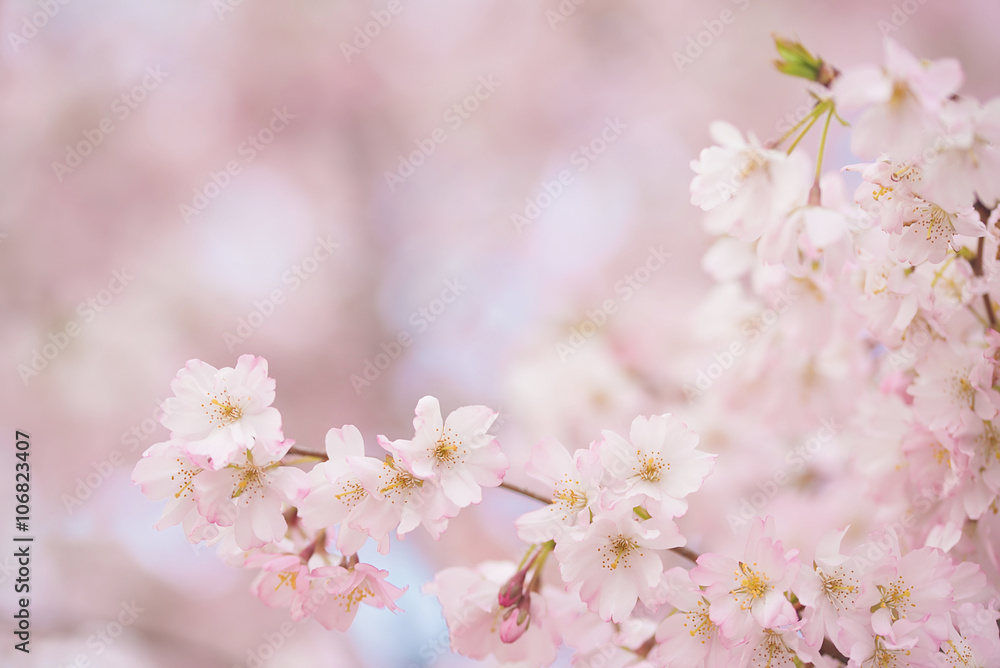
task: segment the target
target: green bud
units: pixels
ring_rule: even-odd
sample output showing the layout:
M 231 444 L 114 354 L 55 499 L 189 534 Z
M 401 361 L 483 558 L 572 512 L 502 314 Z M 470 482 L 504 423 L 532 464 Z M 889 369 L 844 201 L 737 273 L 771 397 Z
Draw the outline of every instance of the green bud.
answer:
M 776 68 L 781 72 L 788 75 L 807 79 L 828 86 L 838 74 L 836 70 L 827 64 L 819 57 L 809 52 L 801 43 L 773 35 L 776 47 L 781 58 L 774 61 Z

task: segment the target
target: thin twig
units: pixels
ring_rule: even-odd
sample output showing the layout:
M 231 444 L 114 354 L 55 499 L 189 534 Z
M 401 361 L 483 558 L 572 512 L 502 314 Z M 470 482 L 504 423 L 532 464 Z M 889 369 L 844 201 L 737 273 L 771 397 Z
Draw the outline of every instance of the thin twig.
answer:
M 985 236 L 978 239 L 976 256 L 970 263 L 974 273 L 978 277 L 982 278 L 984 274 L 983 269 L 983 259 Z M 997 321 L 989 293 L 986 292 L 982 295 L 990 328 L 996 330 Z M 990 210 L 977 199 L 975 207 L 984 225 L 988 225 L 988 221 L 990 216 Z
M 324 461 L 328 460 L 328 457 L 325 452 L 318 452 L 304 449 L 292 446 L 285 455 L 296 455 L 304 457 L 310 457 L 317 458 Z
M 501 487 L 541 502 L 545 504 L 552 504 L 552 498 L 547 498 L 529 491 L 523 488 L 505 481 L 500 484 Z

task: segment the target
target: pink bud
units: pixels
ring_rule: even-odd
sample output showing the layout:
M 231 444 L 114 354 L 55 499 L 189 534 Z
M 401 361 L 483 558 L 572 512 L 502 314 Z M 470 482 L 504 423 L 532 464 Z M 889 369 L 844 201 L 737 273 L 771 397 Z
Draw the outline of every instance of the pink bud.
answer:
M 512 643 L 519 639 L 526 631 L 530 624 L 530 592 L 525 592 L 521 598 L 517 606 L 509 609 L 505 612 L 500 629 L 500 638 L 503 643 Z
M 516 573 L 499 589 L 498 600 L 501 607 L 505 608 L 517 605 L 522 597 L 523 586 L 527 571 L 527 569 L 522 569 Z
M 526 565 L 518 571 L 505 583 L 501 586 L 498 596 L 498 600 L 501 607 L 506 608 L 512 606 L 517 605 L 521 599 L 524 582 L 527 574 L 537 558 L 537 552 Z

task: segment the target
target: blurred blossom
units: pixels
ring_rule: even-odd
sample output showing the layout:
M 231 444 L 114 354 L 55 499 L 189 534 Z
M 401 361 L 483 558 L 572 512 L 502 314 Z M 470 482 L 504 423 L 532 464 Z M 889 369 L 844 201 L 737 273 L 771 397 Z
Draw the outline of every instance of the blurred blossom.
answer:
M 417 398 L 433 394 L 449 406 L 501 406 L 503 446 L 519 484 L 532 447 L 544 435 L 583 449 L 605 429 L 625 433 L 634 415 L 675 412 L 699 434 L 704 451 L 720 455 L 716 471 L 679 527 L 697 549 L 708 525 L 740 510 L 807 425 L 817 425 L 827 403 L 857 398 L 856 371 L 866 363 L 850 356 L 821 318 L 816 295 L 804 295 L 786 317 L 804 338 L 830 343 L 813 370 L 834 389 L 822 394 L 801 378 L 805 409 L 787 419 L 777 394 L 756 397 L 785 440 L 741 417 L 724 424 L 706 418 L 746 398 L 714 393 L 701 408 L 688 403 L 681 388 L 736 339 L 749 296 L 710 289 L 711 279 L 698 263 L 710 243 L 689 200 L 690 164 L 709 141 L 708 119 L 721 118 L 768 141 L 790 127 L 784 119 L 807 101 L 800 89 L 772 71 L 770 33 L 797 34 L 839 68 L 880 61 L 885 21 L 894 40 L 920 56 L 961 60 L 969 95 L 995 96 L 1000 6 L 970 0 L 923 3 L 897 27 L 893 1 L 821 3 L 770 2 L 648 3 L 589 0 L 553 23 L 557 0 L 401 1 L 401 8 L 362 48 L 354 41 L 385 3 L 14 0 L 0 5 L 0 179 L 0 346 L 6 354 L 3 428 L 31 433 L 35 551 L 31 657 L 0 648 L 0 665 L 52 667 L 96 651 L 88 639 L 134 597 L 145 610 L 99 658 L 101 668 L 240 665 L 271 652 L 270 666 L 328 665 L 471 665 L 449 652 L 435 603 L 419 591 L 441 567 L 517 559 L 503 489 L 451 529 L 446 547 L 413 535 L 390 557 L 368 554 L 376 568 L 394 568 L 405 616 L 364 608 L 346 635 L 304 621 L 279 644 L 268 640 L 289 618 L 249 597 L 250 574 L 225 568 L 212 550 L 191 548 L 178 527 L 152 532 L 161 507 L 146 501 L 127 479 L 145 448 L 169 437 L 165 428 L 146 429 L 178 369 L 195 357 L 223 369 L 245 354 L 267 357 L 285 435 L 303 449 L 321 451 L 328 428 L 354 423 L 375 456 L 376 433 L 407 438 Z M 846 502 L 855 492 L 823 477 L 844 462 L 836 446 L 827 444 L 767 497 L 788 546 L 813 546 L 820 527 L 872 523 Z M 564 361 L 558 349 L 647 257 L 652 246 L 671 257 Z M 725 10 L 735 18 L 679 72 L 674 56 Z M 411 339 L 360 393 L 350 380 L 403 332 Z M 392 190 L 385 177 L 440 127 L 447 133 Z M 314 253 L 319 238 L 338 246 L 297 284 L 285 277 Z M 500 84 L 455 123 L 447 112 L 468 98 L 487 75 Z M 124 266 L 135 277 L 98 310 L 85 307 Z M 468 286 L 433 319 L 416 317 L 456 278 Z M 847 135 L 833 133 L 827 159 L 852 163 Z M 734 375 L 762 378 L 773 361 L 747 358 Z M 235 347 L 226 337 L 259 310 L 260 322 Z M 269 125 L 277 107 L 293 115 L 279 132 Z M 520 229 L 511 220 L 532 205 L 539 213 Z M 611 118 L 624 126 L 596 144 Z M 10 499 L 13 480 L 4 474 L 0 494 Z M 694 307 L 703 301 L 718 308 L 718 318 Z M 0 610 L 14 610 L 7 583 Z M 380 633 L 391 623 L 392 648 Z M 284 300 L 263 307 L 277 289 Z

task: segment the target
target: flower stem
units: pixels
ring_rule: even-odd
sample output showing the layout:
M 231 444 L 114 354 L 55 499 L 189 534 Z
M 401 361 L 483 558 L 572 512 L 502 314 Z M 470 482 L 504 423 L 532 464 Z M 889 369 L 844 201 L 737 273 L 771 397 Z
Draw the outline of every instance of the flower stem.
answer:
M 305 458 L 309 458 L 314 461 L 327 461 L 328 457 L 325 452 L 317 452 L 295 447 L 291 447 L 285 455 L 296 455 Z M 290 462 L 282 462 L 287 464 Z
M 549 498 L 547 498 L 529 491 L 523 488 L 503 480 L 499 487 L 501 487 L 541 502 L 545 504 L 549 504 L 553 501 Z
M 983 278 L 983 259 L 985 236 L 978 239 L 976 255 L 970 263 L 974 273 L 978 277 Z M 984 292 L 983 297 L 990 329 L 996 330 L 997 321 L 989 292 Z M 977 199 L 975 203 L 975 208 L 984 224 L 987 226 L 991 211 Z
M 805 123 L 811 120 L 814 122 L 816 117 L 821 113 L 824 102 L 818 102 L 810 111 L 807 115 L 797 122 L 792 128 L 787 131 L 778 139 L 769 143 L 770 147 L 777 147 L 793 134 Z
M 818 152 L 817 167 L 815 179 L 818 184 L 821 175 L 823 159 L 825 150 L 825 146 L 831 121 L 834 114 L 834 106 L 832 101 L 829 106 L 829 111 L 826 119 L 821 137 Z
M 805 126 L 799 135 L 786 150 L 786 154 L 791 154 L 798 144 L 806 135 L 822 113 L 822 110 L 825 109 L 825 103 L 821 103 L 817 108 L 821 110 L 819 112 L 811 116 L 809 123 Z

